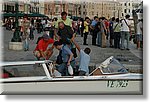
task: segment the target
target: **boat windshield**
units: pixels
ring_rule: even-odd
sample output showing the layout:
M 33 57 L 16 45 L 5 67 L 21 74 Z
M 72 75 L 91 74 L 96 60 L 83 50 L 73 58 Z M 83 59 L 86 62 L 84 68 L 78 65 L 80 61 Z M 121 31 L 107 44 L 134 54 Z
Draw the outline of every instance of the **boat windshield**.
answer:
M 19 65 L 5 66 L 2 68 L 3 72 L 2 78 L 17 77 L 26 77 L 41 76 L 46 76 L 42 65 L 38 64 L 35 64 L 31 65 Z
M 115 58 L 111 58 L 113 59 L 109 60 L 109 64 L 104 67 L 102 65 L 101 70 L 103 73 L 104 74 L 108 74 L 121 73 L 128 73 L 127 69 L 116 59 Z

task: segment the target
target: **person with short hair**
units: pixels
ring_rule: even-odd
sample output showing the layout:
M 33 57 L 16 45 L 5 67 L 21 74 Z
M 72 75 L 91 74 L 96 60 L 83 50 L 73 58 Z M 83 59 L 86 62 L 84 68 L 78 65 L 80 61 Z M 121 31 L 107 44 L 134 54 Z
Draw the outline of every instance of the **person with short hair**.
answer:
M 23 34 L 22 35 L 22 40 L 24 47 L 24 51 L 28 51 L 29 49 L 29 40 L 30 26 L 30 20 L 29 22 L 28 17 L 29 16 L 25 15 L 22 23 Z
M 62 62 L 57 68 L 57 69 L 61 74 L 63 76 L 68 76 L 69 74 L 67 69 L 69 65 L 70 66 L 71 64 L 72 68 L 75 68 L 75 60 L 73 56 L 73 54 L 71 50 L 69 45 L 65 44 L 67 45 L 62 44 L 60 41 L 55 41 L 54 44 L 55 48 L 60 51 L 60 55 L 61 55 Z
M 106 29 L 106 33 L 105 31 L 106 36 L 106 40 L 108 40 L 110 35 L 109 23 L 108 18 L 107 20 L 104 16 L 105 20 L 104 18 L 104 22 Z
M 83 37 L 84 35 L 83 41 L 83 45 L 88 45 L 87 42 L 87 38 L 89 31 L 89 17 L 86 17 L 84 22 L 84 26 Z
M 54 40 L 50 38 L 47 34 L 44 34 L 38 43 L 33 53 L 34 53 L 34 57 L 35 55 L 37 59 L 40 60 L 40 58 L 45 58 L 43 59 L 48 60 L 51 56 L 53 53 L 53 49 L 54 47 L 53 46 L 49 48 L 48 45 L 49 47 L 49 45 L 54 43 Z
M 58 29 L 58 23 L 62 21 L 63 21 L 65 25 L 72 27 L 72 20 L 71 19 L 67 17 L 67 13 L 66 12 L 62 12 L 61 14 L 61 18 L 59 18 L 55 24 L 55 28 Z
M 56 38 L 60 38 L 58 39 L 63 43 L 61 44 L 67 45 L 65 44 L 71 45 L 71 51 L 73 52 L 74 56 L 75 59 L 77 57 L 76 50 L 75 46 L 70 42 L 72 41 L 70 41 L 73 36 L 74 33 L 71 27 L 64 24 L 64 22 L 59 22 L 59 29 L 57 35 L 59 36 Z
M 92 45 L 96 45 L 97 32 L 95 32 L 95 27 L 98 22 L 98 18 L 99 17 L 95 16 L 93 21 L 92 22 L 91 26 L 90 27 L 92 31 Z
M 112 17 L 111 21 L 109 23 L 109 27 L 110 35 L 109 44 L 110 42 L 110 47 L 113 47 L 114 34 L 113 26 L 114 26 L 115 21 L 115 17 Z
M 103 47 L 104 44 L 102 44 L 102 41 L 106 39 L 104 39 L 106 35 L 105 35 L 105 32 L 104 32 L 104 23 L 102 19 L 102 17 L 99 18 L 99 22 L 97 23 L 96 27 L 95 27 L 97 31 L 97 45 L 98 47 Z M 102 38 L 103 38 L 103 39 Z
M 120 49 L 120 42 L 121 32 L 120 34 L 121 30 L 121 25 L 118 17 L 116 20 L 116 21 L 113 26 L 114 36 L 114 48 L 118 49 L 116 48 Z
M 91 49 L 87 47 L 83 50 L 81 49 L 79 45 L 75 42 L 74 37 L 70 40 L 73 42 L 80 53 L 80 60 L 79 64 L 80 62 L 79 67 L 79 76 L 84 76 L 89 74 L 89 67 L 90 59 L 90 55 L 89 55 L 91 51 Z
M 55 27 L 54 34 L 55 38 L 59 40 L 59 36 L 58 38 L 57 33 L 59 29 L 59 22 L 63 22 L 66 26 L 70 26 L 72 29 L 72 20 L 71 19 L 67 17 L 67 13 L 66 12 L 62 12 L 61 14 L 61 18 L 57 18 L 59 19 L 55 22 Z
M 143 46 L 140 45 L 142 45 L 143 35 L 143 19 L 141 19 L 138 21 L 137 28 L 136 40 L 137 42 L 137 49 L 138 49 Z
M 97 16 L 95 16 L 93 21 L 92 22 L 90 27 L 92 31 L 92 45 L 96 45 L 97 32 L 95 31 L 95 27 L 99 20 Z
M 130 34 L 131 30 L 130 32 L 131 26 L 131 22 L 129 21 L 130 15 L 126 15 L 125 18 L 126 19 L 123 19 L 121 23 L 122 23 L 121 26 L 122 24 L 121 31 L 122 31 L 121 34 L 121 50 L 124 50 L 125 48 L 124 42 L 126 38 L 127 41 L 127 45 L 126 50 L 130 50 L 129 47 L 129 42 Z
M 105 17 L 101 17 L 102 23 L 102 37 L 101 46 L 102 48 L 106 48 L 106 42 L 108 31 L 108 29 L 106 27 L 105 20 L 106 18 Z
M 59 27 L 57 35 L 58 35 L 59 40 L 61 40 L 63 44 L 71 44 L 70 40 L 72 37 L 74 33 L 71 27 L 64 24 L 64 21 L 63 23 L 62 21 L 58 23 L 58 27 Z

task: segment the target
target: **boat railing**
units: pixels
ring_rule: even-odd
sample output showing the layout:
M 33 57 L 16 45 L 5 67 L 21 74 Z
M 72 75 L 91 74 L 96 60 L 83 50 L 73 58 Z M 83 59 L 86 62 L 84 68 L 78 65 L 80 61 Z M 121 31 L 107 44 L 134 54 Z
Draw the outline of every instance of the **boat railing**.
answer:
M 20 66 L 27 65 L 25 66 L 31 65 L 35 65 L 36 64 L 38 66 L 42 66 L 40 67 L 44 69 L 41 69 L 45 72 L 43 72 L 45 76 L 49 79 L 53 78 L 52 77 L 49 70 L 47 66 L 48 62 L 50 65 L 50 63 L 54 63 L 53 62 L 49 60 L 44 60 L 46 61 L 26 61 L 12 62 L 1 62 L 0 65 L 2 67 L 0 67 L 3 71 L 5 67 L 8 67 L 9 69 L 9 66 L 12 66 L 12 69 L 20 69 L 23 67 L 18 67 Z M 14 66 L 18 66 L 17 68 Z M 20 77 L 22 76 L 17 76 Z M 11 78 L 10 76 L 9 78 Z

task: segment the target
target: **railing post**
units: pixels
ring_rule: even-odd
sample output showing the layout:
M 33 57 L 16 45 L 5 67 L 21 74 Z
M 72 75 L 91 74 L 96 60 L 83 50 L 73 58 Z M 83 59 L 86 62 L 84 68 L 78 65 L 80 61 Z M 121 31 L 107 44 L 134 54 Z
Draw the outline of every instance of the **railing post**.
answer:
M 49 71 L 45 63 L 41 65 L 43 66 L 46 76 L 50 79 L 52 78 L 50 75 Z

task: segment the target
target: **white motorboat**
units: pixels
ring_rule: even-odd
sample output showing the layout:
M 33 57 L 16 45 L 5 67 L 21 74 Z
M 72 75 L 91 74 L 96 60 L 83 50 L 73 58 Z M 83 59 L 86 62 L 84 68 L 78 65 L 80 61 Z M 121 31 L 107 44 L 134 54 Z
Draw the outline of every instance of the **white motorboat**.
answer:
M 61 76 L 55 69 L 52 61 L 33 61 L 13 62 L 9 62 L 1 63 L 1 67 L 3 70 L 3 78 L 0 79 L 2 87 L 3 87 L 2 92 L 2 94 L 142 94 L 143 92 L 142 88 L 143 84 L 143 75 L 141 74 L 132 73 L 128 73 L 126 69 L 112 56 L 99 65 L 96 69 L 92 71 L 89 75 L 85 76 Z

